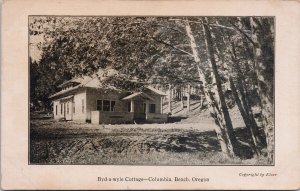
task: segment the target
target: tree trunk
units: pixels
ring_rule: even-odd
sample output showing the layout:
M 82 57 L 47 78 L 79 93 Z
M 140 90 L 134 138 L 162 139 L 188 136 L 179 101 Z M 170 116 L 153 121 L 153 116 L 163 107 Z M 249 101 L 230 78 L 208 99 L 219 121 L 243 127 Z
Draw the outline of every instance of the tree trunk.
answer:
M 228 78 L 232 92 L 232 94 L 240 112 L 244 122 L 246 126 L 246 128 L 251 136 L 250 141 L 250 145 L 252 149 L 257 156 L 260 156 L 261 153 L 259 149 L 257 138 L 257 132 L 253 129 L 255 129 L 254 126 L 253 121 L 251 121 L 249 114 L 248 103 L 245 102 L 245 97 L 243 93 L 241 93 L 242 97 L 240 100 L 240 98 L 233 80 L 232 75 L 233 72 L 232 67 L 229 68 L 225 60 L 223 53 L 218 49 L 217 48 L 218 55 L 224 66 L 224 71 L 226 75 Z M 233 51 L 232 52 L 231 56 L 234 67 L 235 66 L 237 65 L 236 56 L 234 48 L 234 46 L 232 46 Z M 245 82 L 241 76 L 241 70 L 237 70 L 238 85 L 239 84 L 240 85 Z M 223 39 L 223 45 L 226 46 L 225 38 L 221 38 Z M 242 104 L 241 99 L 243 99 L 243 104 Z
M 235 50 L 234 42 L 232 42 L 232 49 L 231 56 L 233 64 L 233 66 L 237 72 L 237 81 L 238 85 L 237 86 L 241 96 L 240 95 L 241 99 L 238 96 L 239 101 L 242 100 L 242 105 L 243 109 L 246 115 L 244 118 L 244 121 L 247 127 L 247 123 L 249 123 L 252 138 L 254 138 L 252 142 L 255 143 L 256 147 L 264 142 L 263 139 L 260 134 L 259 129 L 255 120 L 254 117 L 253 113 L 249 100 L 250 97 L 246 86 L 246 82 L 244 79 L 244 75 L 237 61 L 237 58 Z M 250 50 L 249 43 L 245 43 L 243 40 L 243 44 L 247 50 L 248 55 L 251 60 L 253 58 L 253 54 L 251 54 Z M 252 43 L 254 42 L 246 35 L 242 32 L 243 35 Z M 223 37 L 223 42 L 226 47 L 226 43 Z M 232 71 L 227 76 L 231 76 Z M 243 112 L 241 109 L 241 115 L 243 115 L 242 112 Z M 241 26 L 241 20 L 239 20 Z M 239 30 L 240 33 L 243 30 Z M 236 99 L 235 99 L 237 103 L 238 100 Z M 224 62 L 224 58 L 222 58 L 223 60 Z M 236 89 L 235 92 L 237 93 Z M 246 116 L 247 119 L 245 119 Z M 230 44 L 230 39 L 229 42 Z
M 231 57 L 233 64 L 233 65 L 237 72 L 237 78 L 238 86 L 237 86 L 241 96 L 242 104 L 243 102 L 243 107 L 250 121 L 250 126 L 254 135 L 255 139 L 254 143 L 255 141 L 257 144 L 261 144 L 265 141 L 263 141 L 261 135 L 260 137 L 259 129 L 256 122 L 254 118 L 253 112 L 251 106 L 249 102 L 249 94 L 247 90 L 246 83 L 243 76 L 244 76 L 240 67 L 238 63 L 237 62 L 236 53 L 234 43 L 232 43 L 232 53 Z
M 191 88 L 190 84 L 188 84 L 187 93 L 187 112 L 190 112 L 190 98 Z
M 172 113 L 172 97 L 173 91 L 172 93 L 173 89 L 172 91 L 172 86 L 173 85 L 169 84 L 169 99 L 168 103 L 169 113 L 173 114 Z
M 251 106 L 248 101 L 249 97 L 247 90 L 241 82 L 240 79 L 238 83 L 238 88 L 241 95 L 241 99 L 246 113 L 248 116 L 248 117 L 250 120 L 251 127 L 252 129 L 257 143 L 261 145 L 264 142 L 259 132 L 259 129 L 254 117 L 253 112 Z
M 184 103 L 183 96 L 181 96 L 180 99 L 180 107 L 182 111 L 184 108 Z
M 228 129 L 225 122 L 224 121 L 224 116 L 217 104 L 214 100 L 209 89 L 208 90 L 208 86 L 204 72 L 205 70 L 201 68 L 201 62 L 199 57 L 198 54 L 196 43 L 189 24 L 188 22 L 185 22 L 186 30 L 188 36 L 190 41 L 191 47 L 193 53 L 193 57 L 196 64 L 200 80 L 203 84 L 203 88 L 205 97 L 206 98 L 211 115 L 216 123 L 215 128 L 216 134 L 217 132 L 217 137 L 220 143 L 223 154 L 227 157 L 234 157 L 236 153 L 235 154 L 236 150 L 235 145 L 233 142 L 235 142 L 235 138 L 234 140 L 231 139 L 232 135 L 230 136 L 228 132 Z
M 217 91 L 215 92 L 215 96 L 219 99 L 220 103 L 221 113 L 223 114 L 225 125 L 225 130 L 227 130 L 231 141 L 233 145 L 236 144 L 236 139 L 233 128 L 232 123 L 227 106 L 225 101 L 225 97 L 222 90 L 222 85 L 220 77 L 217 68 L 216 62 L 214 56 L 214 52 L 213 43 L 211 35 L 210 30 L 207 24 L 203 24 L 203 28 L 205 36 L 206 47 L 207 49 L 208 55 L 213 73 L 213 79 L 214 79 L 216 83 L 216 87 Z M 206 17 L 204 22 L 208 23 L 208 19 Z
M 180 94 L 181 106 L 181 110 L 185 109 L 184 108 L 184 98 L 183 100 L 184 94 L 184 87 L 180 87 L 180 92 L 179 90 Z
M 200 99 L 200 109 L 201 111 L 204 106 L 204 101 L 205 97 L 203 88 L 200 86 L 200 93 L 199 91 Z
M 258 147 L 258 144 L 254 133 L 251 125 L 251 121 L 249 117 L 245 111 L 238 94 L 233 80 L 231 76 L 229 78 L 231 90 L 232 90 L 235 101 L 237 105 L 242 116 L 243 120 L 245 123 L 246 127 L 251 135 L 251 142 L 252 150 L 257 154 L 255 155 L 260 156 L 261 153 Z
M 257 74 L 258 80 L 258 90 L 261 100 L 262 116 L 267 145 L 268 157 L 268 161 L 273 164 L 274 158 L 274 114 L 273 97 L 274 83 L 273 79 L 274 71 L 274 33 L 273 25 L 268 18 L 259 18 L 251 17 L 252 37 L 255 44 L 255 69 Z

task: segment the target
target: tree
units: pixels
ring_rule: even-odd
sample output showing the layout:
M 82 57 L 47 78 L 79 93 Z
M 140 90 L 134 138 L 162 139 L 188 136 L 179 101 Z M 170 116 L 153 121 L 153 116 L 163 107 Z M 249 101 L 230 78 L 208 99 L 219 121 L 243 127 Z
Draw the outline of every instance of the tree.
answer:
M 224 108 L 226 113 L 227 108 L 224 104 L 224 96 L 222 92 L 219 88 L 221 88 L 220 80 L 218 74 L 214 58 L 213 57 L 213 51 L 211 46 L 212 42 L 211 41 L 211 37 L 208 29 L 207 28 L 207 24 L 202 24 L 206 35 L 206 43 L 208 52 L 210 59 L 212 69 L 213 67 L 213 72 L 214 76 L 213 77 L 217 82 L 217 91 L 212 92 L 208 87 L 206 78 L 201 61 L 200 60 L 196 47 L 197 47 L 191 28 L 188 21 L 185 21 L 186 31 L 189 38 L 194 59 L 197 66 L 198 71 L 200 80 L 203 84 L 203 87 L 206 99 L 210 108 L 211 115 L 215 121 L 216 125 L 215 128 L 224 156 L 230 157 L 234 157 L 236 154 L 236 140 L 234 135 L 233 130 L 232 124 L 229 116 L 228 120 L 229 113 L 224 115 Z M 222 99 L 221 105 L 219 105 L 218 101 L 214 98 L 213 93 L 217 99 Z
M 223 67 L 224 73 L 224 77 L 229 81 L 231 92 L 234 98 L 234 100 L 240 112 L 246 126 L 251 136 L 250 140 L 250 144 L 253 151 L 259 156 L 261 152 L 260 151 L 261 138 L 259 134 L 257 125 L 254 119 L 250 104 L 247 95 L 246 97 L 248 91 L 245 87 L 247 83 L 245 81 L 243 76 L 245 76 L 242 71 L 239 65 L 237 55 L 235 49 L 234 43 L 242 38 L 234 33 L 237 31 L 224 31 L 224 28 L 219 27 L 214 30 L 215 35 L 214 36 L 217 43 L 215 47 L 216 52 L 217 52 L 216 56 L 219 62 L 219 67 Z M 220 24 L 221 20 L 217 20 L 215 26 L 225 26 Z M 236 88 L 234 80 L 238 84 Z
M 187 18 L 177 17 L 30 17 L 30 36 L 40 35 L 44 40 L 37 44 L 42 53 L 41 58 L 36 64 L 30 63 L 31 71 L 36 74 L 31 77 L 32 87 L 31 96 L 47 101 L 49 95 L 55 91 L 58 84 L 75 76 L 91 75 L 100 68 L 113 68 L 119 71 L 117 76 L 111 77 L 107 83 L 111 83 L 117 86 L 129 88 L 130 80 L 138 82 L 135 88 L 139 88 L 147 84 L 163 84 L 170 87 L 170 94 L 178 88 L 178 98 L 183 96 L 182 87 L 196 86 L 201 89 L 200 95 L 202 104 L 206 100 L 213 119 L 216 123 L 216 132 L 224 155 L 232 157 L 238 154 L 237 143 L 228 108 L 233 97 L 239 107 L 247 127 L 252 132 L 253 142 L 257 141 L 260 134 L 252 112 L 253 102 L 251 93 L 257 85 L 259 97 L 262 103 L 261 109 L 274 98 L 265 98 L 265 96 L 272 96 L 272 90 L 264 87 L 273 80 L 271 71 L 273 54 L 269 54 L 273 47 L 272 30 L 272 22 L 257 18 L 247 19 L 213 17 L 207 18 L 191 17 Z M 264 109 L 263 113 L 265 120 L 264 125 L 270 125 L 269 117 L 270 109 Z M 224 86 L 230 83 L 233 96 L 229 95 Z M 272 139 L 267 137 L 269 144 L 273 144 Z M 267 135 L 272 137 L 272 129 Z M 171 98 L 168 106 L 171 110 Z M 255 47 L 255 54 L 250 50 Z
M 255 69 L 258 81 L 258 87 L 261 104 L 263 122 L 264 126 L 264 130 L 266 135 L 267 148 L 268 152 L 268 159 L 270 163 L 273 163 L 274 159 L 274 98 L 273 94 L 274 90 L 274 80 L 273 76 L 274 70 L 274 24 L 272 19 L 259 17 L 251 17 L 250 22 L 252 34 L 252 38 L 254 43 L 255 55 Z

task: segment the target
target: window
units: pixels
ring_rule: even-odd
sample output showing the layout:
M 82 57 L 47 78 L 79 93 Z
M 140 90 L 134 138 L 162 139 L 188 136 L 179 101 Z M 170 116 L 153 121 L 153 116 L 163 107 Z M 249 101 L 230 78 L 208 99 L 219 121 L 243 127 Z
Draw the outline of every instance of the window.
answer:
M 103 100 L 103 111 L 110 111 L 110 101 L 108 100 Z
M 155 113 L 156 107 L 155 109 L 155 104 L 150 104 L 150 106 L 149 110 L 150 108 L 149 112 L 151 113 Z
M 84 113 L 84 99 L 82 99 L 82 113 Z
M 97 100 L 97 106 L 96 106 L 98 111 L 102 111 L 102 100 Z
M 73 113 L 75 113 L 75 102 L 73 102 Z
M 63 104 L 61 104 L 61 116 L 63 113 Z
M 58 106 L 56 104 L 56 116 L 57 114 Z
M 115 111 L 115 103 L 116 103 L 115 101 L 105 100 L 97 100 L 96 103 L 96 107 L 98 108 L 95 108 L 99 111 Z

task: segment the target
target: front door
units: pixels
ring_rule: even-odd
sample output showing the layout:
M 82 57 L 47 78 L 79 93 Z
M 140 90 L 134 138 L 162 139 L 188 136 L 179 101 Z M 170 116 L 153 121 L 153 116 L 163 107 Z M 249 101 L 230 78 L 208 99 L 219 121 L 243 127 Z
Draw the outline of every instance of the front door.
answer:
M 135 102 L 134 107 L 135 105 L 134 112 L 134 120 L 137 121 L 144 121 L 146 118 L 145 107 L 145 103 L 144 105 L 143 101 L 135 100 Z

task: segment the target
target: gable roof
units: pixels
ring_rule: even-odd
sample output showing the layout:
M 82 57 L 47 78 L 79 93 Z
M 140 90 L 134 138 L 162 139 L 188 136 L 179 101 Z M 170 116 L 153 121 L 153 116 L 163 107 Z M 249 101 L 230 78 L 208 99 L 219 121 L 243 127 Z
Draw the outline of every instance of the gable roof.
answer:
M 66 85 L 75 84 L 75 86 L 67 89 L 63 89 L 60 91 L 54 94 L 49 96 L 49 98 L 52 98 L 63 95 L 63 94 L 68 93 L 81 87 L 102 88 L 101 87 L 102 83 L 100 82 L 111 76 L 117 74 L 117 71 L 113 69 L 106 69 L 108 70 L 99 69 L 94 75 L 90 76 L 83 76 L 75 77 L 70 80 L 67 81 L 58 86 L 58 87 L 62 88 L 68 86 Z
M 49 96 L 50 99 L 64 94 L 70 92 L 79 88 L 80 87 L 82 86 L 80 85 L 76 85 L 78 86 L 75 86 L 71 88 L 64 90 L 62 90 L 54 94 Z
M 58 87 L 62 87 L 61 88 L 68 85 L 69 84 L 75 84 L 79 85 L 80 84 L 89 87 L 98 87 L 102 84 L 99 82 L 103 81 L 109 77 L 118 74 L 118 71 L 114 69 L 108 68 L 110 69 L 99 69 L 96 73 L 91 76 L 81 76 L 75 77 L 59 85 Z
M 70 84 L 75 84 L 75 86 L 65 89 L 62 90 L 54 94 L 49 96 L 49 98 L 54 98 L 78 89 L 81 87 L 100 88 L 110 89 L 114 90 L 118 90 L 125 91 L 116 87 L 102 83 L 104 81 L 118 74 L 118 71 L 114 69 L 110 69 L 102 70 L 104 69 L 99 69 L 94 75 L 90 76 L 88 76 L 76 77 L 63 83 L 57 87 L 65 87 Z M 167 95 L 161 91 L 154 88 L 150 86 L 146 86 L 145 88 L 159 95 L 164 96 Z M 147 97 L 151 100 L 152 98 Z M 141 91 L 137 92 L 135 93 L 141 93 L 139 92 Z M 135 83 L 135 81 L 132 82 Z
M 138 96 L 140 96 L 144 98 L 149 99 L 154 101 L 155 99 L 150 96 L 147 94 L 143 92 L 136 92 L 132 94 L 121 99 L 124 100 L 128 100 L 134 98 Z

